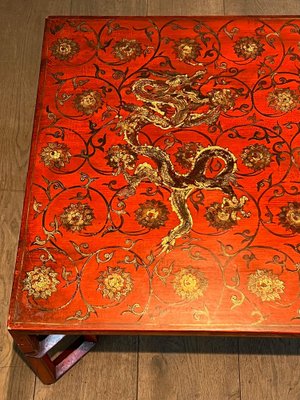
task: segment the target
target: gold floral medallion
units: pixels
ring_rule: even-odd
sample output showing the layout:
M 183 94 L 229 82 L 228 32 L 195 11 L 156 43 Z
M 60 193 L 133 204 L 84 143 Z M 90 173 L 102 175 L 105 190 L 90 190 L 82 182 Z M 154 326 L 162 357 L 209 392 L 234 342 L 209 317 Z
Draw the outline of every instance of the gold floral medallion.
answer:
M 113 55 L 121 61 L 130 61 L 135 59 L 141 55 L 142 53 L 142 49 L 141 45 L 137 40 L 133 39 L 129 40 L 130 39 L 123 39 L 119 41 L 113 46 Z
M 81 112 L 86 115 L 91 115 L 96 112 L 102 107 L 103 103 L 101 94 L 98 91 L 89 89 L 90 90 L 86 90 L 81 93 L 76 95 L 75 97 L 74 104 L 77 111 Z
M 153 200 L 148 200 L 144 203 L 139 204 L 139 208 L 135 212 L 135 216 L 138 223 L 142 226 L 151 229 L 159 228 L 164 225 L 168 219 L 169 210 L 167 208 L 161 201 Z
M 208 281 L 205 277 L 204 273 L 198 270 L 191 267 L 187 267 L 182 269 L 175 274 L 175 278 L 173 282 L 173 287 L 177 295 L 183 300 L 193 301 L 203 296 L 208 286 Z
M 199 55 L 201 48 L 198 42 L 194 39 L 187 38 L 183 38 L 176 41 L 175 42 L 173 48 L 175 52 L 177 58 L 181 61 L 194 61 Z
M 56 167 L 54 168 L 60 169 L 70 162 L 71 155 L 69 147 L 63 143 L 53 142 L 47 144 L 47 146 L 43 148 L 41 153 L 40 156 L 42 161 L 47 167 L 51 168 Z
M 233 95 L 232 91 L 229 89 L 216 89 L 209 93 L 210 101 L 213 107 L 218 107 L 223 111 L 225 112 L 229 110 L 234 108 L 235 102 L 235 98 L 238 96 Z
M 74 55 L 78 53 L 80 49 L 78 43 L 71 39 L 65 38 L 60 38 L 52 44 L 51 51 L 53 56 L 58 59 L 61 60 L 70 60 Z
M 60 216 L 60 220 L 62 225 L 66 230 L 74 232 L 79 232 L 83 230 L 88 226 L 92 225 L 92 222 L 94 219 L 93 209 L 89 205 L 80 202 L 76 203 L 72 203 L 67 207 L 64 208 L 64 212 Z
M 243 210 L 244 205 L 248 199 L 244 196 L 242 196 L 239 201 L 237 198 L 230 199 L 226 198 L 223 199 L 222 203 L 215 202 L 210 205 L 207 209 L 205 216 L 208 221 L 209 221 L 210 225 L 219 230 L 226 230 L 231 228 L 236 225 L 241 218 L 238 214 L 239 213 L 245 218 L 247 218 L 251 215 Z
M 263 45 L 259 40 L 252 37 L 243 37 L 241 38 L 235 42 L 234 46 L 234 50 L 237 56 L 246 60 L 253 59 L 255 59 L 262 54 L 264 50 L 264 46 Z
M 300 202 L 288 202 L 287 206 L 281 207 L 281 212 L 277 215 L 279 216 L 280 224 L 286 228 L 287 230 L 291 230 L 294 233 L 300 233 Z
M 101 272 L 97 280 L 99 285 L 97 290 L 101 292 L 102 296 L 111 300 L 119 301 L 126 296 L 132 291 L 133 287 L 133 281 L 129 272 L 122 268 L 116 267 L 108 267 L 106 271 Z
M 289 112 L 299 107 L 300 103 L 300 98 L 298 94 L 293 90 L 289 89 L 275 89 L 273 92 L 269 93 L 268 98 L 268 105 L 276 110 L 283 112 Z
M 280 280 L 278 276 L 273 273 L 272 271 L 263 269 L 263 270 L 258 269 L 255 273 L 251 274 L 248 279 L 248 290 L 254 294 L 258 297 L 263 301 L 275 301 L 281 299 L 280 295 L 284 293 L 285 286 L 284 282 Z
M 245 147 L 242 152 L 241 156 L 243 164 L 247 167 L 255 171 L 259 171 L 264 169 L 270 165 L 272 158 L 272 154 L 266 146 L 261 144 L 255 143 L 255 144 Z
M 58 274 L 51 268 L 44 265 L 40 267 L 34 267 L 33 271 L 26 272 L 26 277 L 23 281 L 23 291 L 28 291 L 28 296 L 32 296 L 35 299 L 41 299 L 45 300 L 49 298 L 53 293 L 57 291 L 57 285 L 61 282 L 56 278 Z
M 119 172 L 120 171 L 126 169 L 132 170 L 135 166 L 136 161 L 137 157 L 135 153 L 130 149 L 130 146 L 126 144 L 126 145 L 121 144 L 119 145 L 115 145 L 109 148 L 107 154 L 108 155 L 104 158 L 107 159 L 107 163 L 110 167 Z

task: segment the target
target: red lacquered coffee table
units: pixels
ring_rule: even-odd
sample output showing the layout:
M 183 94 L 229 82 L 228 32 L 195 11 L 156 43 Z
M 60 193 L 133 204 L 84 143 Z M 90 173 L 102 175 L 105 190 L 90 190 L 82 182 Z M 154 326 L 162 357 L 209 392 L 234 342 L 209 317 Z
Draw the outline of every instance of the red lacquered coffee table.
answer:
M 31 367 L 44 383 L 53 383 L 95 344 L 97 334 L 171 334 L 298 335 L 300 331 L 299 269 L 300 265 L 300 207 L 299 184 L 300 146 L 299 119 L 300 19 L 289 17 L 264 18 L 252 17 L 158 17 L 148 18 L 50 17 L 46 23 L 37 104 L 21 232 L 8 325 L 11 333 Z M 64 345 L 56 358 L 54 347 L 66 336 L 72 338 L 78 337 L 71 346 Z

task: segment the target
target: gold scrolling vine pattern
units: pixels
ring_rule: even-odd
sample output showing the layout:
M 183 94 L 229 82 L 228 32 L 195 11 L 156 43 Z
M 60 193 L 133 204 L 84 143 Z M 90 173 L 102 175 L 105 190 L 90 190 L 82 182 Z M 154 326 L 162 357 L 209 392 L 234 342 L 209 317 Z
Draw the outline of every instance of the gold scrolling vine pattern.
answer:
M 25 256 L 31 268 L 23 272 L 22 291 L 33 310 L 44 311 L 47 318 L 56 315 L 75 323 L 95 318 L 105 321 L 117 316 L 118 320 L 170 323 L 180 309 L 183 323 L 222 324 L 224 311 L 232 314 L 232 322 L 247 314 L 247 324 L 274 324 L 274 310 L 289 310 L 286 323 L 298 322 L 300 231 L 299 171 L 299 110 L 300 24 L 298 19 L 285 19 L 275 22 L 251 18 L 246 30 L 245 20 L 233 19 L 204 20 L 193 18 L 123 20 L 119 19 L 82 20 L 65 18 L 50 21 L 47 29 L 47 87 L 41 119 L 33 179 L 30 219 L 40 230 L 29 235 L 31 243 Z

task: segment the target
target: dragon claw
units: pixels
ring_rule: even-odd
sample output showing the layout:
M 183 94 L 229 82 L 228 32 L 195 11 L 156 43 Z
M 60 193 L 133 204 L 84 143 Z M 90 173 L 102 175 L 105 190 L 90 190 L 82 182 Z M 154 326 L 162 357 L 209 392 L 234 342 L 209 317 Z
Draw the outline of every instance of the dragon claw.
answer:
M 169 253 L 173 248 L 175 244 L 175 239 L 172 239 L 168 236 L 166 236 L 166 237 L 162 239 L 161 244 L 161 249 L 162 247 L 160 254 L 164 252 Z

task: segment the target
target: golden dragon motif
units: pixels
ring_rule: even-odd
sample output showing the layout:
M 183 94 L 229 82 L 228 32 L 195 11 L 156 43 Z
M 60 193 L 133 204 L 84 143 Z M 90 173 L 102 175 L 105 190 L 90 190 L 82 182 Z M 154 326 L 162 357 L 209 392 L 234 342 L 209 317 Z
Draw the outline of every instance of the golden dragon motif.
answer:
M 166 80 L 154 80 L 146 78 L 140 79 L 132 85 L 132 91 L 138 100 L 142 101 L 144 105 L 123 104 L 123 108 L 131 113 L 125 118 L 120 117 L 118 125 L 125 140 L 135 154 L 145 156 L 156 163 L 156 168 L 147 163 L 139 164 L 132 175 L 123 169 L 124 176 L 128 183 L 119 193 L 119 197 L 126 198 L 135 194 L 137 186 L 143 181 L 149 181 L 158 186 L 166 187 L 171 190 L 170 200 L 172 208 L 177 215 L 180 222 L 178 226 L 174 227 L 162 241 L 162 251 L 170 251 L 174 245 L 176 240 L 186 234 L 191 230 L 193 223 L 192 217 L 187 204 L 187 199 L 195 189 L 220 190 L 231 198 L 223 198 L 224 206 L 230 202 L 232 209 L 243 213 L 242 207 L 248 199 L 244 195 L 238 200 L 231 185 L 235 179 L 234 174 L 237 168 L 235 155 L 227 149 L 214 145 L 199 149 L 195 154 L 192 167 L 188 173 L 182 174 L 176 172 L 169 155 L 161 148 L 145 144 L 140 144 L 138 137 L 139 132 L 144 126 L 151 124 L 162 129 L 168 129 L 182 127 L 189 127 L 205 123 L 212 124 L 218 119 L 221 111 L 218 106 L 212 106 L 209 96 L 204 96 L 201 91 L 194 88 L 205 74 L 206 70 L 200 70 L 190 77 L 186 74 L 173 76 Z M 207 170 L 209 162 L 214 158 L 223 159 L 224 166 L 215 177 L 207 177 Z M 208 106 L 206 111 L 200 113 L 196 111 L 201 106 Z

